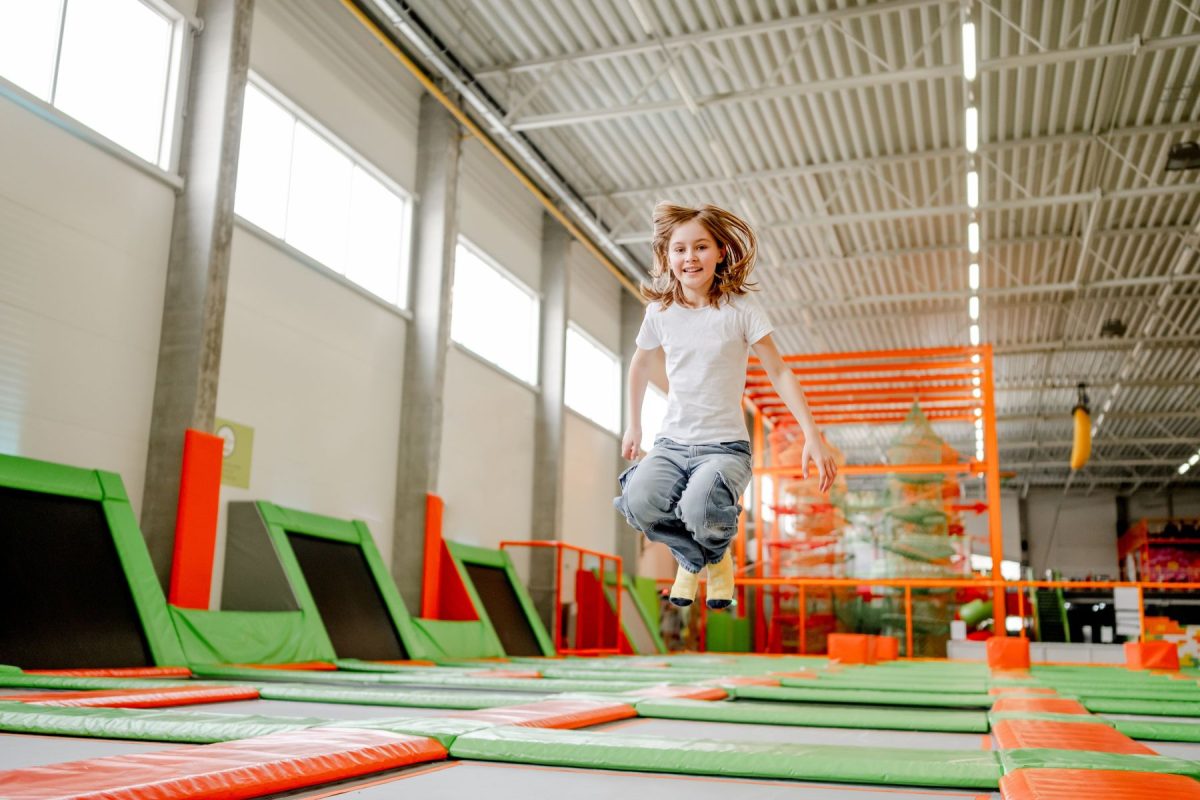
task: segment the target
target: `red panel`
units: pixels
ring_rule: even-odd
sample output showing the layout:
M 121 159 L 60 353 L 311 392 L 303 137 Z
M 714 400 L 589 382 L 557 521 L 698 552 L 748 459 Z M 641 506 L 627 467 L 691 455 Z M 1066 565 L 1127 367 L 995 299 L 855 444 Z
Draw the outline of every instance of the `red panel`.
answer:
M 633 706 L 623 703 L 612 703 L 582 700 L 551 700 L 530 704 L 445 714 L 446 717 L 479 720 L 496 724 L 543 728 L 574 729 L 635 717 L 637 713 Z
M 72 677 L 102 677 L 125 678 L 190 678 L 192 674 L 189 668 L 183 667 L 144 667 L 140 668 L 116 668 L 104 669 L 100 668 L 53 670 L 24 670 L 25 674 Z
M 994 702 L 991 711 L 996 712 L 1024 712 L 1077 714 L 1086 715 L 1090 713 L 1082 705 L 1075 700 L 1067 698 L 1040 698 L 1002 697 Z
M 441 562 L 445 556 L 442 541 L 442 525 L 444 502 L 440 497 L 434 494 L 426 494 L 426 503 L 423 583 L 422 588 L 422 606 L 421 617 L 438 620 L 440 593 Z
M 575 591 L 577 615 L 576 620 L 576 648 L 587 649 L 613 648 L 614 640 L 618 642 L 619 654 L 632 655 L 633 651 L 623 632 L 618 633 L 617 617 L 605 594 L 599 579 L 591 570 L 580 569 L 576 573 L 576 587 Z
M 1072 769 L 1021 769 L 1003 776 L 999 784 L 1003 800 L 1077 800 L 1082 797 L 1093 800 L 1200 800 L 1200 783 L 1187 776 L 1121 771 Z
M 440 545 L 442 553 L 439 562 L 439 582 L 438 619 L 446 620 L 467 621 L 478 620 L 479 616 L 466 589 L 465 585 L 445 542 L 441 540 Z
M 1127 642 L 1124 646 L 1127 668 L 1135 670 L 1166 670 L 1174 672 L 1180 669 L 1177 646 L 1171 641 L 1156 640 L 1144 642 Z
M 224 441 L 216 435 L 188 429 L 185 434 L 175 533 L 174 551 L 168 602 L 182 608 L 207 610 L 209 606 L 218 512 Z
M 1027 670 L 1030 665 L 1029 639 L 1017 637 L 993 637 L 987 640 L 987 659 L 989 668 L 993 670 Z
M 8 800 L 165 800 L 202 799 L 241 800 L 340 780 L 448 757 L 446 749 L 435 740 L 375 730 L 324 728 L 285 732 L 219 744 L 180 747 L 157 752 L 110 757 L 0 772 L 0 796 Z
M 72 707 L 152 708 L 257 699 L 260 693 L 253 687 L 202 686 L 192 687 L 142 689 L 123 689 L 88 691 L 58 692 L 19 695 L 0 699 L 49 706 Z
M 660 685 L 643 689 L 633 690 L 622 694 L 646 698 L 656 697 L 661 698 L 674 698 L 713 701 L 722 700 L 728 697 L 728 693 L 717 687 L 700 687 L 677 685 Z
M 1044 720 L 1001 720 L 993 723 L 992 731 L 1001 749 L 1038 748 L 1146 755 L 1157 755 L 1156 751 L 1144 746 L 1106 724 L 1094 721 L 1068 722 Z

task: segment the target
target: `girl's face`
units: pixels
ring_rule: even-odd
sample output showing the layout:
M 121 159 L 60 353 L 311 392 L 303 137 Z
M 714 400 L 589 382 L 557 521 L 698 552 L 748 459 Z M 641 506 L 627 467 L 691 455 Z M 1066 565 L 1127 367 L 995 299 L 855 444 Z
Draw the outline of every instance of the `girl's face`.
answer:
M 723 255 L 711 233 L 698 220 L 691 220 L 677 226 L 672 233 L 668 248 L 668 265 L 676 280 L 689 292 L 703 295 L 707 293 L 714 279 L 717 265 L 723 260 Z

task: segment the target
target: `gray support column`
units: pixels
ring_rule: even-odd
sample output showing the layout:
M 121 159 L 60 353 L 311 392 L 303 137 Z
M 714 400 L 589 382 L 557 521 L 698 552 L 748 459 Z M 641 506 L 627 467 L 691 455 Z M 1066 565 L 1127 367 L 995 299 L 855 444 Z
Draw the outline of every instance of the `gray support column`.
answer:
M 644 315 L 645 309 L 642 303 L 628 292 L 622 291 L 621 296 L 622 399 L 623 418 L 622 423 L 622 437 L 630 419 L 632 410 L 629 406 L 628 393 L 628 371 L 636 347 L 635 340 Z M 622 514 L 614 510 L 614 518 L 617 526 L 616 545 L 616 554 L 623 559 L 623 569 L 631 576 L 637 576 L 643 536 L 628 526 Z M 618 474 L 630 464 L 618 452 L 616 468 Z M 616 482 L 614 474 L 614 487 Z
M 568 257 L 572 239 L 565 227 L 548 214 L 543 214 L 541 265 L 541 298 L 539 344 L 539 391 L 535 419 L 532 524 L 532 539 L 551 541 L 562 538 L 565 425 L 565 359 L 569 276 Z M 548 630 L 552 630 L 554 602 L 555 560 L 553 550 L 535 547 L 531 552 L 530 594 Z
M 423 567 L 426 493 L 436 493 L 443 425 L 443 403 L 457 229 L 457 194 L 462 132 L 454 117 L 430 94 L 421 97 L 418 138 L 415 223 L 410 292 L 413 319 L 407 334 L 402 399 L 395 514 L 391 571 L 410 612 L 420 608 Z
M 182 130 L 180 170 L 186 186 L 176 201 L 168 266 L 141 518 L 140 522 L 159 579 L 166 587 L 172 559 L 184 429 L 213 431 L 233 226 L 233 210 L 244 97 L 249 61 L 253 0 L 201 0 L 196 14 L 205 24 L 193 43 L 186 116 Z

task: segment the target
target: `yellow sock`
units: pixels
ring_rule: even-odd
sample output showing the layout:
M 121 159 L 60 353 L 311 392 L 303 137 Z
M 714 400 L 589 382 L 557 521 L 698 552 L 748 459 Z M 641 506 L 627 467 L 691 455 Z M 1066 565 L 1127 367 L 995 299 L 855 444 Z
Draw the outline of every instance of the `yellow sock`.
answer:
M 669 594 L 669 599 L 672 604 L 683 607 L 691 605 L 696 594 L 699 580 L 699 574 L 690 572 L 679 565 L 676 577 Z
M 730 551 L 728 549 L 719 563 L 708 565 L 707 588 L 707 606 L 712 609 L 723 609 L 728 607 L 733 603 L 734 591 L 734 568 Z

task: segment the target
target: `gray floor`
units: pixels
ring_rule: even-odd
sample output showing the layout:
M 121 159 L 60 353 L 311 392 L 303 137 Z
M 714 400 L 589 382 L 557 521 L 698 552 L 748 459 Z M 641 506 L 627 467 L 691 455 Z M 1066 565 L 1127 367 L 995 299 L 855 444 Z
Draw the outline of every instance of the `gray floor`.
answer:
M 338 800 L 394 800 L 399 797 L 412 797 L 424 800 L 454 800 L 485 795 L 491 800 L 526 800 L 543 797 L 568 797 L 572 800 L 610 800 L 615 797 L 630 797 L 639 800 L 773 800 L 872 800 L 935 800 L 947 798 L 966 800 L 999 800 L 1000 794 L 974 790 L 950 790 L 789 782 L 702 776 L 684 776 L 461 761 L 448 766 L 426 765 L 410 769 L 387 782 L 365 781 L 363 788 L 350 789 L 337 796 Z M 328 793 L 327 789 L 289 794 L 288 798 L 325 797 Z
M 712 722 L 702 721 L 638 718 L 591 727 L 588 731 L 620 733 L 641 736 L 655 736 L 667 739 L 714 739 L 724 741 L 809 744 L 826 744 L 871 747 L 980 750 L 984 734 L 895 731 Z
M 206 704 L 193 706 L 194 710 L 214 713 L 277 716 L 315 717 L 330 719 L 369 719 L 403 717 L 443 717 L 458 710 L 451 709 L 343 704 L 260 699 Z
M 1127 714 L 1118 714 L 1107 713 L 1099 715 L 1100 717 L 1116 720 L 1126 720 L 1156 722 L 1182 722 L 1200 725 L 1200 717 L 1188 717 L 1149 715 Z
M 156 742 L 144 742 L 14 734 L 0 734 L 0 771 L 38 766 L 44 766 L 58 763 L 109 756 L 161 751 L 175 748 L 181 745 Z
M 1140 743 L 1155 751 L 1160 755 L 1200 762 L 1200 743 L 1172 742 L 1162 742 L 1139 740 Z

